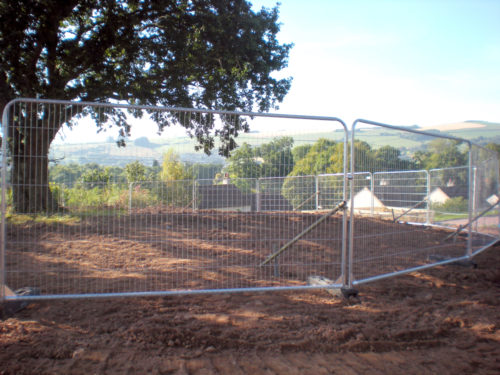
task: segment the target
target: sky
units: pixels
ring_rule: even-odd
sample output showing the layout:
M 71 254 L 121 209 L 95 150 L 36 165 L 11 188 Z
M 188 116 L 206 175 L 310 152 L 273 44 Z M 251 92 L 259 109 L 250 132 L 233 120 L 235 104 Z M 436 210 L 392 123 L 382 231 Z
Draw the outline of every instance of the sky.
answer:
M 274 76 L 279 77 L 293 77 L 292 87 L 279 109 L 271 112 L 286 114 L 333 116 L 343 119 L 349 127 L 355 119 L 360 118 L 396 125 L 419 125 L 425 127 L 469 120 L 500 122 L 500 0 L 386 0 L 283 0 L 279 7 L 281 28 L 278 38 L 281 43 L 294 43 L 287 68 Z M 274 0 L 250 0 L 254 10 L 277 5 Z M 72 133 L 65 132 L 67 140 L 80 139 L 85 136 L 75 129 Z M 254 130 L 269 127 L 267 123 L 256 123 Z M 136 127 L 132 132 L 132 138 L 140 136 Z
M 281 30 L 279 37 L 280 42 L 295 43 L 284 75 L 293 77 L 292 88 L 280 107 L 279 112 L 334 116 L 340 117 L 350 124 L 358 117 L 398 125 L 419 125 L 426 126 L 470 120 L 500 122 L 500 0 L 443 0 L 343 1 L 321 0 L 283 0 L 280 9 Z M 274 6 L 275 1 L 253 0 L 254 9 Z

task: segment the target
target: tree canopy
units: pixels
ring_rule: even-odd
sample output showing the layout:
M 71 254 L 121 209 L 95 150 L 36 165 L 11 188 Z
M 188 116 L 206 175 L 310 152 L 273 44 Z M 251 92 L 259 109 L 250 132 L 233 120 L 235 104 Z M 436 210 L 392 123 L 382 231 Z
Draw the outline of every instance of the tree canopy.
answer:
M 279 177 L 286 176 L 293 170 L 293 157 L 292 153 L 293 137 L 278 137 L 267 143 L 253 147 L 246 143 L 234 151 L 229 159 L 229 164 L 225 170 L 231 178 L 248 178 L 271 177 Z
M 286 67 L 291 44 L 280 44 L 276 37 L 279 31 L 278 8 L 253 11 L 247 0 L 158 0 L 154 1 L 134 0 L 1 0 L 0 5 L 0 112 L 10 100 L 19 97 L 35 97 L 81 101 L 118 102 L 145 105 L 179 106 L 193 108 L 248 111 L 268 111 L 282 101 L 290 88 L 291 78 L 277 78 L 272 74 Z M 35 125 L 36 131 L 23 131 L 22 127 L 11 125 L 9 146 L 13 159 L 15 208 L 22 211 L 44 211 L 53 207 L 47 177 L 49 146 L 64 123 L 71 125 L 67 113 L 51 119 L 53 127 L 49 130 L 44 122 L 49 116 L 26 112 L 27 121 Z M 185 124 L 191 136 L 196 138 L 200 147 L 207 152 L 215 145 L 214 137 L 219 137 L 219 152 L 226 155 L 236 145 L 234 138 L 242 131 L 249 130 L 245 121 L 227 122 L 221 129 L 214 131 L 215 121 L 201 118 Z M 130 127 L 125 117 L 104 111 L 104 117 L 114 119 L 122 136 L 129 135 Z M 151 114 L 161 130 L 175 121 L 175 114 L 156 112 Z M 29 176 L 23 171 L 32 158 L 36 158 L 36 176 Z M 21 190 L 24 185 L 41 186 L 33 191 Z M 33 151 L 24 146 L 36 143 L 41 145 Z M 25 202 L 38 202 L 35 207 Z M 106 121 L 97 121 L 98 127 Z
M 0 110 L 10 100 L 16 97 L 38 97 L 92 101 L 108 101 L 112 99 L 138 104 L 163 105 L 234 110 L 268 110 L 284 98 L 290 86 L 290 79 L 275 79 L 271 73 L 286 67 L 290 44 L 279 44 L 276 38 L 279 29 L 277 8 L 252 12 L 251 4 L 244 0 L 221 1 L 213 0 L 150 1 L 128 0 L 68 0 L 64 1 L 42 0 L 11 0 L 0 2 L 0 65 L 2 72 L 0 83 Z
M 343 144 L 334 141 L 321 138 L 310 147 L 307 147 L 301 146 L 294 153 L 298 158 L 301 153 L 301 158 L 296 160 L 296 162 L 290 175 L 292 176 L 307 175 L 313 175 L 323 173 L 329 173 L 342 172 L 342 166 L 343 160 L 342 153 L 340 153 L 340 160 L 337 160 L 336 156 L 343 150 Z
M 439 138 L 429 142 L 425 151 L 417 151 L 414 155 L 418 168 L 427 169 L 441 168 L 463 166 L 467 166 L 468 162 L 468 153 L 466 149 L 461 149 L 461 145 L 460 142 L 453 140 Z
M 190 178 L 189 174 L 182 162 L 180 160 L 179 156 L 173 149 L 169 149 L 163 156 L 162 169 L 159 176 L 161 180 L 166 181 L 170 181 L 181 180 Z
M 125 166 L 125 172 L 126 178 L 129 183 L 137 182 L 146 180 L 146 169 L 144 165 L 138 161 L 137 161 L 130 163 Z

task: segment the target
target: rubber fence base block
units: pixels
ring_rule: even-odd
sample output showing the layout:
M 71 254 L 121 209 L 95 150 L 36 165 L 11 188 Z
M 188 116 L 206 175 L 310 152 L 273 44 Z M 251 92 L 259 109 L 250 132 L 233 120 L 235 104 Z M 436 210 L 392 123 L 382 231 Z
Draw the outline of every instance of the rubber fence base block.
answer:
M 344 298 L 348 299 L 352 297 L 356 298 L 357 297 L 358 297 L 359 292 L 357 289 L 351 288 L 341 288 L 340 290 Z
M 325 286 L 325 290 L 332 295 L 336 297 L 343 297 L 347 299 L 354 297 L 358 297 L 358 290 L 353 288 L 349 288 L 345 287 L 339 288 L 327 287 L 330 285 L 337 285 L 341 284 L 341 279 L 334 281 L 325 277 L 321 276 L 308 276 L 308 285 Z
M 338 288 L 326 287 L 329 285 L 333 285 L 338 283 L 334 281 L 323 276 L 309 276 L 307 280 L 308 285 L 317 286 L 325 286 L 325 290 L 332 295 L 336 297 L 341 296 L 342 294 L 340 288 Z
M 2 312 L 4 317 L 9 317 L 22 310 L 31 302 L 27 301 L 22 301 L 10 300 L 2 303 Z M 27 296 L 40 295 L 40 291 L 38 288 L 30 287 L 25 287 L 18 289 L 13 293 L 7 286 L 4 286 L 5 296 Z

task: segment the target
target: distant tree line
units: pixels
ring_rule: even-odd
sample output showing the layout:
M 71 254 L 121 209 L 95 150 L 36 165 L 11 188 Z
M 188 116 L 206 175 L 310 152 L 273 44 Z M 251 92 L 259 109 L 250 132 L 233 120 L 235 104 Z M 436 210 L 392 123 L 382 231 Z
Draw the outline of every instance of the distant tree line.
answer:
M 146 166 L 138 161 L 131 162 L 124 167 L 105 167 L 96 163 L 78 164 L 74 163 L 52 165 L 49 170 L 49 176 L 50 188 L 59 203 L 74 210 L 91 210 L 97 207 L 112 206 L 116 208 L 128 208 L 132 201 L 137 206 L 159 205 L 163 204 L 179 206 L 187 206 L 191 201 L 193 180 L 203 178 L 214 179 L 216 173 L 222 169 L 223 164 L 196 164 L 192 165 L 181 162 L 179 156 L 172 150 L 168 150 L 163 156 L 161 164 L 157 161 L 151 166 Z
M 53 165 L 49 168 L 49 179 L 50 183 L 72 187 L 79 184 L 96 185 L 101 184 L 128 184 L 132 182 L 168 180 L 195 179 L 214 179 L 217 173 L 222 170 L 223 164 L 182 163 L 178 155 L 170 149 L 165 155 L 161 164 L 157 161 L 153 162 L 152 166 L 147 166 L 137 160 L 128 164 L 123 167 L 113 166 L 103 166 L 94 162 L 83 164 L 74 163 L 64 164 L 61 163 Z
M 84 190 L 94 190 L 94 196 L 108 196 L 105 204 L 116 204 L 119 200 L 123 206 L 128 198 L 130 184 L 134 182 L 134 194 L 145 203 L 170 203 L 187 204 L 192 194 L 192 184 L 187 181 L 205 179 L 216 185 L 228 180 L 244 191 L 251 192 L 256 189 L 256 184 L 251 179 L 270 178 L 269 183 L 262 183 L 259 190 L 263 193 L 275 192 L 283 195 L 295 206 L 300 205 L 306 198 L 304 194 L 315 191 L 313 178 L 295 178 L 301 176 L 342 173 L 344 166 L 344 143 L 322 138 L 311 144 L 301 144 L 294 146 L 294 139 L 290 137 L 279 137 L 255 147 L 245 142 L 227 159 L 227 164 L 189 164 L 181 162 L 179 155 L 172 150 L 166 151 L 161 162 L 155 161 L 152 166 L 147 166 L 138 161 L 131 162 L 124 167 L 104 167 L 96 163 L 80 164 L 59 164 L 51 166 L 49 178 L 52 190 L 66 203 L 71 200 L 89 203 L 89 199 L 82 196 Z M 468 147 L 457 141 L 439 138 L 427 143 L 422 149 L 409 154 L 404 152 L 392 145 L 386 145 L 376 148 L 364 141 L 356 141 L 354 145 L 356 172 L 394 171 L 415 170 L 468 166 Z M 467 170 L 460 172 L 443 172 L 442 180 L 443 184 L 452 176 L 457 184 L 464 184 L 467 180 Z M 500 145 L 491 143 L 486 148 L 500 152 Z M 183 185 L 173 181 L 184 181 Z

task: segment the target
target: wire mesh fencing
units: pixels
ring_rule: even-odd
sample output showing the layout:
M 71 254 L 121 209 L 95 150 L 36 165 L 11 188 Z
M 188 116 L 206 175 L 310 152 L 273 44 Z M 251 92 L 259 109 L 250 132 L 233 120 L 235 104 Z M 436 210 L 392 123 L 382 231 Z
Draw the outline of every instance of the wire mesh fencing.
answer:
M 339 118 L 246 113 L 25 99 L 8 104 L 3 119 L 2 168 L 1 285 L 15 289 L 31 285 L 40 291 L 40 296 L 5 297 L 5 288 L 0 288 L 1 298 L 67 298 L 154 295 L 310 288 L 343 288 L 436 265 L 465 260 L 491 246 L 498 238 L 498 156 L 495 152 L 457 138 L 362 120 L 354 122 L 349 143 L 346 126 Z M 156 136 L 133 135 L 133 129 L 145 129 Z
M 345 199 L 344 196 L 344 173 L 337 173 L 335 174 L 321 174 L 316 177 L 315 186 L 316 186 L 314 199 L 315 199 L 316 210 L 328 210 L 332 209 Z
M 328 148 L 345 148 L 346 126 L 337 118 L 248 114 L 168 108 L 36 100 L 18 100 L 8 106 L 4 116 L 3 173 L 1 283 L 13 289 L 30 286 L 40 290 L 40 296 L 27 298 L 71 298 L 125 295 L 150 295 L 317 287 L 306 282 L 311 275 L 331 280 L 332 287 L 342 274 L 345 217 L 341 211 L 310 228 L 321 216 L 315 199 L 307 201 L 314 193 L 316 177 L 306 176 L 312 171 L 295 169 L 293 150 L 306 154 L 319 140 Z M 131 137 L 129 131 L 152 123 L 160 134 L 155 137 Z M 301 236 L 267 263 L 262 262 L 302 232 Z M 83 141 L 69 141 L 70 135 L 81 129 L 90 129 L 82 134 Z M 239 131 L 243 133 L 237 138 L 238 146 L 230 153 L 232 135 Z M 263 131 L 246 133 L 249 123 L 256 123 Z M 341 173 L 345 171 L 344 155 L 340 152 L 337 161 Z M 313 174 L 327 172 L 326 166 L 314 169 Z M 211 155 L 204 154 L 206 144 L 213 149 Z M 277 127 L 287 127 L 288 131 L 272 131 Z
M 490 244 L 497 239 L 479 234 L 475 237 L 473 231 L 468 228 L 476 211 L 477 199 L 474 192 L 487 180 L 482 176 L 474 182 L 471 171 L 476 169 L 476 175 L 480 174 L 471 143 L 463 140 L 445 135 L 429 133 L 412 128 L 398 127 L 359 119 L 353 125 L 351 141 L 351 171 L 355 182 L 355 174 L 365 170 L 371 173 L 372 185 L 359 191 L 355 183 L 351 183 L 350 207 L 349 260 L 350 284 L 354 285 L 439 264 L 467 259 L 472 253 L 473 246 Z M 360 220 L 360 212 L 369 205 L 372 212 L 378 212 L 380 220 Z M 492 185 L 490 192 L 498 188 Z
M 471 252 L 477 254 L 490 246 L 500 234 L 500 212 L 498 208 L 499 198 L 499 168 L 498 155 L 493 151 L 489 149 L 472 144 L 471 151 L 471 178 L 472 182 L 471 193 L 471 218 L 470 227 L 472 239 L 471 240 Z M 490 234 L 493 238 L 485 237 L 484 233 Z

